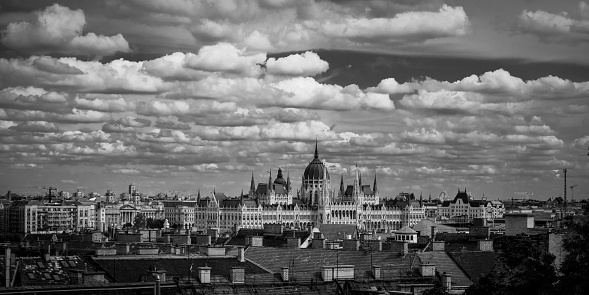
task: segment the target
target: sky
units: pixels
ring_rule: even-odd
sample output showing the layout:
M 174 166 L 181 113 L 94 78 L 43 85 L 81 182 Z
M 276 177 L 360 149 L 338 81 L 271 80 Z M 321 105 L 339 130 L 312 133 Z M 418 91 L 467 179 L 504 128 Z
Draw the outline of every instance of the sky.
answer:
M 506 199 L 527 195 L 541 200 L 564 195 L 562 168 L 567 168 L 568 197 L 589 198 L 589 2 L 538 0 L 463 1 L 455 0 L 370 0 L 362 1 L 214 0 L 0 1 L 0 192 L 39 194 L 48 186 L 71 192 L 78 188 L 103 194 L 109 189 L 121 194 L 132 182 L 142 193 L 209 194 L 213 191 L 235 196 L 248 191 L 252 172 L 256 182 L 264 182 L 281 167 L 298 189 L 305 166 L 312 160 L 315 142 L 331 176 L 331 187 L 338 190 L 341 176 L 350 185 L 357 166 L 365 183 L 372 184 L 376 174 L 381 197 L 390 197 L 406 191 L 436 197 L 443 191 L 451 197 L 464 188 L 475 198 Z

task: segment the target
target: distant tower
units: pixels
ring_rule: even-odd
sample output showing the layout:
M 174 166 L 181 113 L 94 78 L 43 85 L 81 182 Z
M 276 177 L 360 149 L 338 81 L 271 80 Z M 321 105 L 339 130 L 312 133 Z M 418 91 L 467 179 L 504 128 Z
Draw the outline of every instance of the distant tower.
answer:
M 136 192 L 136 188 L 135 184 L 130 184 L 129 187 L 129 194 L 131 195 Z
M 373 186 L 373 190 L 374 194 L 378 194 L 377 181 L 377 176 L 375 171 L 374 183 Z
M 251 197 L 253 197 L 255 193 L 255 184 L 253 170 L 252 173 L 250 186 L 249 195 Z
M 340 187 L 339 191 L 340 197 L 344 195 L 345 194 L 344 181 L 343 176 L 343 172 L 341 176 Z

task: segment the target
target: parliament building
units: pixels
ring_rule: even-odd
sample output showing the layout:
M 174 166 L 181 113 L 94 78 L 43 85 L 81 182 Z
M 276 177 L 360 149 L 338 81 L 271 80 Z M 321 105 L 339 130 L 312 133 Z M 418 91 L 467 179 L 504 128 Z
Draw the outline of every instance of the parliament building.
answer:
M 314 156 L 304 171 L 300 186 L 297 190 L 292 184 L 288 175 L 285 181 L 281 168 L 273 181 L 271 171 L 268 181 L 255 184 L 253 172 L 249 193 L 236 198 L 230 198 L 220 193 L 215 193 L 211 196 L 199 197 L 195 210 L 195 225 L 200 229 L 215 228 L 222 232 L 232 232 L 242 228 L 254 228 L 261 229 L 267 224 L 280 224 L 292 228 L 318 227 L 322 224 L 355 224 L 359 230 L 389 232 L 407 226 L 412 226 L 425 217 L 425 208 L 422 202 L 408 199 L 381 199 L 377 185 L 376 173 L 372 185 L 362 183 L 361 173 L 356 168 L 353 184 L 345 186 L 342 174 L 339 190 L 332 189 L 330 175 L 324 163 L 319 157 L 318 148 L 316 142 Z

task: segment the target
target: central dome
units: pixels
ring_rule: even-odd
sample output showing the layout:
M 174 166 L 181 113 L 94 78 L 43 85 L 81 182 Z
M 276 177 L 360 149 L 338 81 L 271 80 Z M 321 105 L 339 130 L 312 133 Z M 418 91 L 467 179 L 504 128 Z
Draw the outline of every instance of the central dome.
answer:
M 303 175 L 303 180 L 323 179 L 324 177 L 324 171 L 327 176 L 328 180 L 329 179 L 329 175 L 327 169 L 323 163 L 319 158 L 318 154 L 317 143 L 316 144 L 314 158 L 309 164 L 306 168 Z
M 274 184 L 279 184 L 285 186 L 287 184 L 283 177 L 281 168 L 279 166 L 278 173 L 278 174 L 275 180 L 274 179 Z

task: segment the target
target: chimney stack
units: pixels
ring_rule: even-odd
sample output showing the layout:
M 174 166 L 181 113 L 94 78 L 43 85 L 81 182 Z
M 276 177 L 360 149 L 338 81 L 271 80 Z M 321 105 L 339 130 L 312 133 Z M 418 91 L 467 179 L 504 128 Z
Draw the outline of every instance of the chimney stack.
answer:
M 288 282 L 289 280 L 289 267 L 282 267 L 281 270 L 281 277 L 284 282 Z
M 210 283 L 210 279 L 211 267 L 205 266 L 203 267 L 198 267 L 198 273 L 199 279 L 201 284 L 208 284 Z
M 376 280 L 380 280 L 381 278 L 381 266 L 372 265 L 372 271 L 374 279 Z
M 451 290 L 451 275 L 444 272 L 442 275 L 442 287 L 447 290 Z
M 238 253 L 237 257 L 238 261 L 243 263 L 244 261 L 245 263 L 245 252 L 244 254 L 245 248 L 243 247 L 238 247 Z

